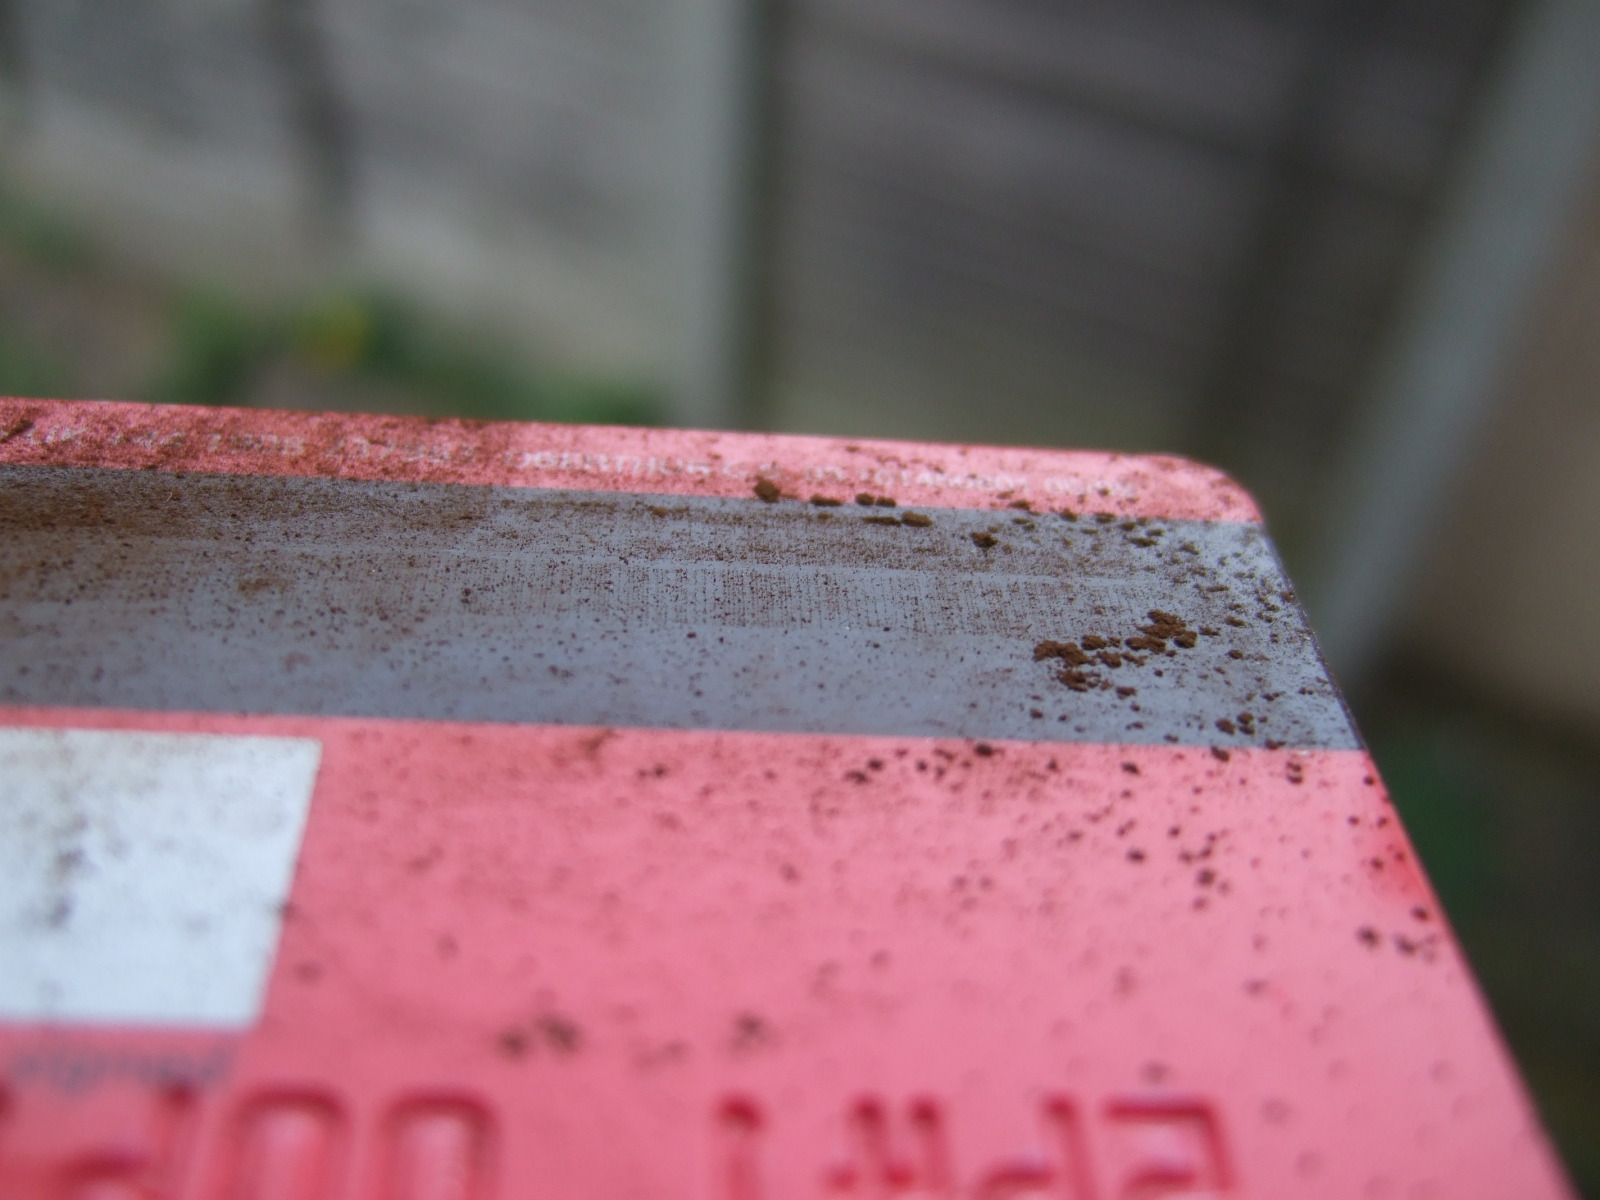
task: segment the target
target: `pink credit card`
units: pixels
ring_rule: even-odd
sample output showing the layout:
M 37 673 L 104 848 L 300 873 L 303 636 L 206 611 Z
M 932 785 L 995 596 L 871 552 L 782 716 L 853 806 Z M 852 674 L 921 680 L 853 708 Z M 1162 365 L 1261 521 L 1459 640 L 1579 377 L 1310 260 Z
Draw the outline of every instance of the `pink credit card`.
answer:
M 0 404 L 0 1189 L 5 1200 L 1243 1200 L 1534 1200 L 1572 1195 L 1247 496 L 1216 472 L 1177 459 L 786 437 L 6 400 Z

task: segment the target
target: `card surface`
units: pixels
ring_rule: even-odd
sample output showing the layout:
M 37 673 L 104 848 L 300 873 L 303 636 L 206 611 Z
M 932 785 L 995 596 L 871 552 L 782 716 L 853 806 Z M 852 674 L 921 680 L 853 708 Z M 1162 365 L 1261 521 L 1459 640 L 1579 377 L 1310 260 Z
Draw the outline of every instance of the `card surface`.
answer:
M 1171 459 L 796 438 L 4 400 L 0 409 L 0 1186 L 4 1196 L 449 1200 L 562 1196 L 785 1200 L 815 1197 L 1560 1197 L 1570 1193 L 1247 496 L 1214 471 Z

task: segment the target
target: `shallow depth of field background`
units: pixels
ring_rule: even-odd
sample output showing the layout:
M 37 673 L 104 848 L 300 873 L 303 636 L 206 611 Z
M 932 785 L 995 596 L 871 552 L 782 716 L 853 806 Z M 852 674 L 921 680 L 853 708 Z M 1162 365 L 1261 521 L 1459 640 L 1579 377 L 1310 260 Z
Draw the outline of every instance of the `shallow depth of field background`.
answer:
M 1587 0 L 0 0 L 0 393 L 580 421 L 650 423 L 1184 453 L 1227 467 L 1257 494 L 1373 749 L 1548 1122 L 1582 1187 L 1600 1197 L 1600 161 L 1600 5 Z

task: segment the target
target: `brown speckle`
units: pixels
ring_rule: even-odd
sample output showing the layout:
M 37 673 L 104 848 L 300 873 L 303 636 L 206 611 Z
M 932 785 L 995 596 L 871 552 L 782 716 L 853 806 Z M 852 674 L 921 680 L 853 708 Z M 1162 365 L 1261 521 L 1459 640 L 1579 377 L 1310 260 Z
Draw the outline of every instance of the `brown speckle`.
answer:
M 565 1054 L 575 1053 L 581 1048 L 582 1032 L 579 1026 L 573 1021 L 559 1014 L 549 1013 L 540 1017 L 534 1025 L 545 1044 L 558 1053 Z
M 1075 642 L 1060 642 L 1046 639 L 1036 644 L 1033 650 L 1034 661 L 1041 661 L 1052 657 L 1061 659 L 1069 666 L 1087 666 L 1091 660 Z
M 775 503 L 781 498 L 781 490 L 777 485 L 765 477 L 758 477 L 753 488 L 754 494 L 762 501 L 766 503 Z
M 751 1012 L 743 1012 L 736 1015 L 733 1021 L 730 1041 L 732 1050 L 736 1053 L 748 1052 L 769 1044 L 773 1038 L 773 1033 L 767 1021 L 758 1014 Z

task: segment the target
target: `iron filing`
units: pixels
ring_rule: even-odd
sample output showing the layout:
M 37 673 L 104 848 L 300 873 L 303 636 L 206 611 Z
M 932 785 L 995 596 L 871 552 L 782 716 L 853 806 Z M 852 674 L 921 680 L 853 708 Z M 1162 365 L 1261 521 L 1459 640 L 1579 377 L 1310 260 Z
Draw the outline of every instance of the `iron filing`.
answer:
M 733 434 L 5 399 L 0 412 L 0 1190 L 6 1200 L 1342 1200 L 1535 1200 L 1573 1196 L 1246 493 L 1215 471 L 1173 458 Z

